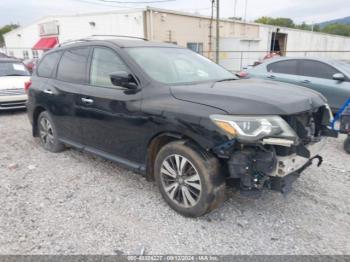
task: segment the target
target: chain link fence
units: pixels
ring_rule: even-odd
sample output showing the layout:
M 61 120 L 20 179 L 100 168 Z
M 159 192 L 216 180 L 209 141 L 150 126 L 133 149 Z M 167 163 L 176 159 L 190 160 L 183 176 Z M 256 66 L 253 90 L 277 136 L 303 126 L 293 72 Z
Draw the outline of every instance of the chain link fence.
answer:
M 253 66 L 264 61 L 264 60 L 272 57 L 273 56 L 270 52 L 266 51 L 219 51 L 219 63 L 226 68 L 232 72 L 236 72 L 248 67 Z M 283 56 L 292 57 L 299 57 L 320 58 L 327 59 L 346 60 L 350 61 L 350 51 L 321 51 L 306 50 L 302 51 L 287 51 L 282 54 Z M 204 51 L 203 55 L 214 61 L 216 56 L 214 51 Z
M 224 67 L 230 71 L 235 72 L 241 71 L 243 69 L 248 67 L 253 66 L 264 61 L 264 59 L 269 58 L 272 54 L 268 51 L 241 51 L 230 50 L 226 51 L 219 51 L 219 63 Z M 350 51 L 339 51 L 302 50 L 298 51 L 289 51 L 283 52 L 283 56 L 294 57 L 299 57 L 322 58 L 329 59 L 346 60 L 350 61 Z M 4 54 L 10 57 L 15 57 L 22 60 L 26 60 L 34 58 L 40 58 L 45 51 L 41 50 L 33 50 L 30 48 L 4 47 L 0 49 L 0 53 Z M 216 51 L 204 51 L 200 53 L 213 61 L 216 61 Z

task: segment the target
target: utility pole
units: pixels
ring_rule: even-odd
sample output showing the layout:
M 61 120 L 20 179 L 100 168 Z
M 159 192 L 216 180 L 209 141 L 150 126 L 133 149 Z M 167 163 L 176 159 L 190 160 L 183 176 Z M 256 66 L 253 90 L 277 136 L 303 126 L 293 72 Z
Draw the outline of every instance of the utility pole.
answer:
M 213 50 L 212 49 L 213 44 L 212 40 L 213 36 L 213 28 L 214 12 L 214 8 L 215 0 L 211 0 L 211 16 L 209 28 L 209 52 L 208 57 L 212 59 L 213 54 L 212 53 Z
M 237 16 L 237 0 L 234 0 L 234 18 L 238 17 Z
M 172 43 L 172 30 L 170 30 L 168 31 L 169 35 L 168 34 L 169 37 L 169 43 Z
M 219 64 L 219 52 L 220 36 L 220 5 L 219 1 L 221 0 L 216 0 L 217 15 L 216 20 L 216 63 Z
M 246 22 L 247 18 L 247 14 L 248 0 L 245 0 L 245 4 L 244 17 L 244 22 Z

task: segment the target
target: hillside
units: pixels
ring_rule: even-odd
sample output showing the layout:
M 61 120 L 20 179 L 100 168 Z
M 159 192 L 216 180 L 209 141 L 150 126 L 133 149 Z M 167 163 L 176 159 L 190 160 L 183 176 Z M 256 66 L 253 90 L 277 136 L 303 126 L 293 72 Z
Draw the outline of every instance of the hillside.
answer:
M 349 17 L 341 18 L 328 21 L 323 22 L 318 24 L 319 25 L 321 29 L 330 24 L 345 24 L 350 25 L 350 15 Z

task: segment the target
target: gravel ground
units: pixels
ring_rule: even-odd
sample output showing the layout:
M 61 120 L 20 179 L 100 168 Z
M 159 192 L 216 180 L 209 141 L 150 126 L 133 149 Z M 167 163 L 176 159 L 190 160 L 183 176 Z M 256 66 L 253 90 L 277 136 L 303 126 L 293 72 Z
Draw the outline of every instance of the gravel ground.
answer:
M 227 194 L 228 199 L 222 207 L 203 217 L 196 219 L 185 218 L 177 214 L 166 205 L 154 184 L 148 182 L 141 176 L 121 168 L 111 162 L 74 150 L 68 150 L 59 154 L 54 154 L 44 151 L 31 135 L 30 126 L 25 112 L 0 113 L 0 135 L 1 139 L 0 162 L 0 254 L 139 254 L 144 250 L 145 254 L 350 254 L 350 157 L 342 150 L 343 136 L 337 140 L 329 139 L 323 154 L 325 161 L 321 168 L 312 167 L 294 184 L 294 191 L 285 198 L 280 194 L 265 190 L 261 198 L 256 200 L 243 197 L 235 190 L 230 188 Z

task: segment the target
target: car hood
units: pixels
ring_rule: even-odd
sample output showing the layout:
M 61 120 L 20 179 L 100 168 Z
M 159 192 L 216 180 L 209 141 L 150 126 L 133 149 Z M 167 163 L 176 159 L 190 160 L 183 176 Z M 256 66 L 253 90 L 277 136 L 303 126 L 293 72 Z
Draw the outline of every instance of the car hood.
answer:
M 252 115 L 289 115 L 311 110 L 326 104 L 326 99 L 319 93 L 309 89 L 293 85 L 271 81 L 260 80 L 256 79 L 250 79 L 248 80 L 237 80 L 213 83 L 208 83 L 195 85 L 171 86 L 171 92 L 175 98 L 182 100 L 214 107 L 225 111 L 229 114 Z

